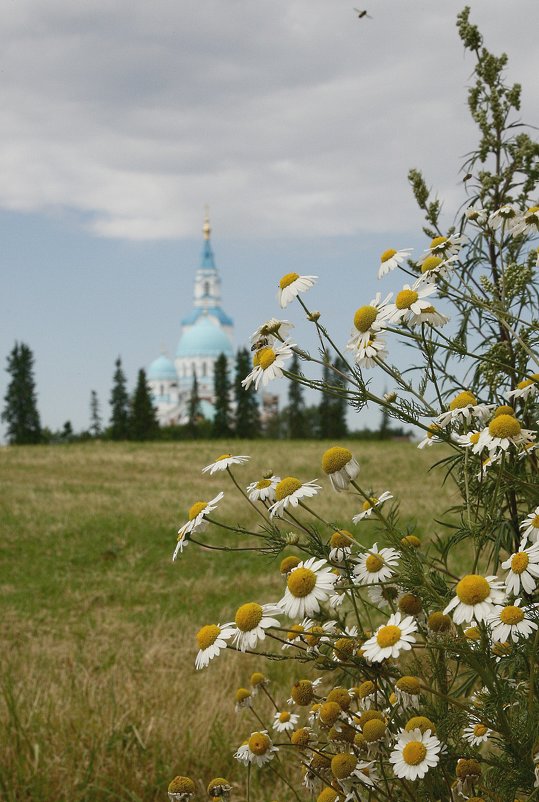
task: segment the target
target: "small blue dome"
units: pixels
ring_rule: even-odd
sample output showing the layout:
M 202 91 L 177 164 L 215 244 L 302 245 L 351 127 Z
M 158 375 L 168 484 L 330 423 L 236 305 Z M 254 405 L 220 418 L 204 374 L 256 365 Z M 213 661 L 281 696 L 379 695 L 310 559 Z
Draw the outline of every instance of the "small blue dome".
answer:
M 233 356 L 233 351 L 231 342 L 223 330 L 210 320 L 211 319 L 206 315 L 200 317 L 196 323 L 182 335 L 178 344 L 176 355 L 178 357 L 191 357 L 202 356 L 217 357 L 222 353 L 228 356 Z
M 153 381 L 177 381 L 177 373 L 173 362 L 166 356 L 163 354 L 153 361 L 149 367 L 147 375 L 148 380 Z

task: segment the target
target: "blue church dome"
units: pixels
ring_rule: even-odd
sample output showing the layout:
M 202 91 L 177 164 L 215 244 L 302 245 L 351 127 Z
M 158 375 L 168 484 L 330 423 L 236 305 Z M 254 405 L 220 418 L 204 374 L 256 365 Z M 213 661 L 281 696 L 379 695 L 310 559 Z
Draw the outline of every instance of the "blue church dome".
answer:
M 168 357 L 162 354 L 149 365 L 147 376 L 148 380 L 153 381 L 177 381 L 177 376 L 174 364 Z
M 231 342 L 223 330 L 213 323 L 207 315 L 201 315 L 193 326 L 183 333 L 179 341 L 176 354 L 177 357 L 194 357 L 198 356 L 217 357 L 222 353 L 228 356 L 233 356 L 233 351 Z

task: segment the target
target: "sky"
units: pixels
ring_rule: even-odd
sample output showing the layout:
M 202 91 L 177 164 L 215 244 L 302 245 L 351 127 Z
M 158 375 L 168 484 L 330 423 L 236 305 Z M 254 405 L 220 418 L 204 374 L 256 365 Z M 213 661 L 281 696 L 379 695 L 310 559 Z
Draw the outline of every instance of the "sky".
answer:
M 379 292 L 397 289 L 392 281 L 379 286 L 375 276 L 380 252 L 390 247 L 425 248 L 420 217 L 406 180 L 408 168 L 418 167 L 443 199 L 447 225 L 464 197 L 460 163 L 477 140 L 465 100 L 474 62 L 460 44 L 454 21 L 463 3 L 422 0 L 369 0 L 369 18 L 358 19 L 351 3 L 341 0 L 37 0 L 9 0 L 3 5 L 0 32 L 0 366 L 17 340 L 33 349 L 41 423 L 55 429 L 69 419 L 77 430 L 88 427 L 90 391 L 96 390 L 106 420 L 115 358 L 120 355 L 132 389 L 139 367 L 147 367 L 164 346 L 173 357 L 180 334 L 180 320 L 191 308 L 193 277 L 200 258 L 204 204 L 210 204 L 213 246 L 223 282 L 223 307 L 235 320 L 236 345 L 243 345 L 259 323 L 279 313 L 275 291 L 280 275 L 290 271 L 320 276 L 308 299 L 339 342 L 346 342 L 354 310 Z M 491 51 L 509 53 L 508 79 L 523 83 L 522 118 L 537 125 L 539 56 L 535 41 L 539 12 L 536 0 L 471 0 L 472 16 Z M 305 347 L 313 344 L 306 326 L 298 326 L 297 341 Z M 376 425 L 375 412 L 363 412 L 355 426 Z M 9 375 L 0 370 L 0 397 L 4 396 Z M 300 312 L 291 306 L 285 316 L 297 323 Z

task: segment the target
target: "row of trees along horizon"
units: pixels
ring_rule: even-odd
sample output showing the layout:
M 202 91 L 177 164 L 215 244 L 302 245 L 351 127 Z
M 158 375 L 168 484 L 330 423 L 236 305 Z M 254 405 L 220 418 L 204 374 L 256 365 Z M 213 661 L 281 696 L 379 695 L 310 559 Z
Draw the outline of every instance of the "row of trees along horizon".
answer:
M 37 403 L 37 392 L 34 374 L 34 357 L 29 345 L 16 342 L 7 359 L 7 371 L 10 377 L 1 417 L 7 426 L 6 436 L 10 445 L 47 444 L 61 444 L 101 439 L 117 441 L 173 440 L 235 437 L 245 439 L 261 437 L 276 439 L 327 439 L 349 437 L 359 439 L 381 439 L 408 438 L 411 433 L 391 426 L 388 414 L 383 414 L 378 429 L 349 430 L 346 418 L 347 402 L 336 386 L 334 396 L 323 395 L 319 405 L 306 405 L 302 386 L 294 382 L 288 382 L 287 406 L 262 420 L 258 396 L 253 385 L 246 392 L 241 383 L 252 367 L 249 351 L 245 348 L 238 349 L 235 360 L 234 379 L 230 378 L 227 358 L 223 353 L 216 359 L 214 374 L 215 416 L 212 421 L 203 417 L 196 373 L 193 379 L 188 408 L 188 422 L 182 425 L 159 425 L 145 371 L 140 368 L 134 390 L 130 395 L 120 356 L 116 359 L 109 402 L 110 416 L 108 424 L 104 424 L 97 392 L 91 390 L 89 428 L 76 433 L 70 421 L 65 422 L 62 429 L 55 431 L 41 424 Z M 338 357 L 332 361 L 328 353 L 323 379 L 327 383 L 332 366 L 342 371 L 344 367 Z M 297 375 L 300 371 L 298 356 L 294 355 L 289 371 Z

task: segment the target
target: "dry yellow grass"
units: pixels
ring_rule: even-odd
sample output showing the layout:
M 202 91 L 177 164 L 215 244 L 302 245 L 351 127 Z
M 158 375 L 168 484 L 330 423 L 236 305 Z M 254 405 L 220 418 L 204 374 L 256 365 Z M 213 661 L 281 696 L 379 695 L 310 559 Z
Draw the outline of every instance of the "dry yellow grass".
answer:
M 170 563 L 176 530 L 193 500 L 210 498 L 223 487 L 227 493 L 218 513 L 228 521 L 252 525 L 256 518 L 221 477 L 202 476 L 199 469 L 231 446 L 208 442 L 173 444 L 88 444 L 71 447 L 0 449 L 0 527 L 0 585 L 2 609 L 0 635 L 0 797 L 7 802 L 93 802 L 97 800 L 127 800 L 143 802 L 165 798 L 166 786 L 174 773 L 188 773 L 202 783 L 221 773 L 239 785 L 234 798 L 241 800 L 245 773 L 232 759 L 232 751 L 257 724 L 248 714 L 234 715 L 232 693 L 262 663 L 254 657 L 229 654 L 201 674 L 194 671 L 194 633 L 201 624 L 232 617 L 237 604 L 253 599 L 263 602 L 278 599 L 282 585 L 277 569 L 278 559 L 203 551 L 191 545 L 177 564 Z M 401 514 L 421 536 L 430 536 L 433 518 L 450 503 L 449 488 L 439 491 L 440 478 L 426 472 L 434 457 L 406 443 L 356 444 L 351 446 L 362 464 L 361 483 L 378 491 L 389 489 L 401 499 Z M 238 469 L 238 477 L 244 485 L 268 468 L 308 480 L 321 476 L 320 458 L 327 443 L 275 443 L 234 443 L 234 452 L 255 454 L 251 464 Z M 358 504 L 348 497 L 332 495 L 324 478 L 325 491 L 316 502 L 317 512 L 339 525 L 347 525 Z M 263 790 L 255 783 L 253 799 L 278 798 L 283 788 L 267 779 Z M 267 663 L 262 667 L 278 682 L 292 678 L 291 667 Z

